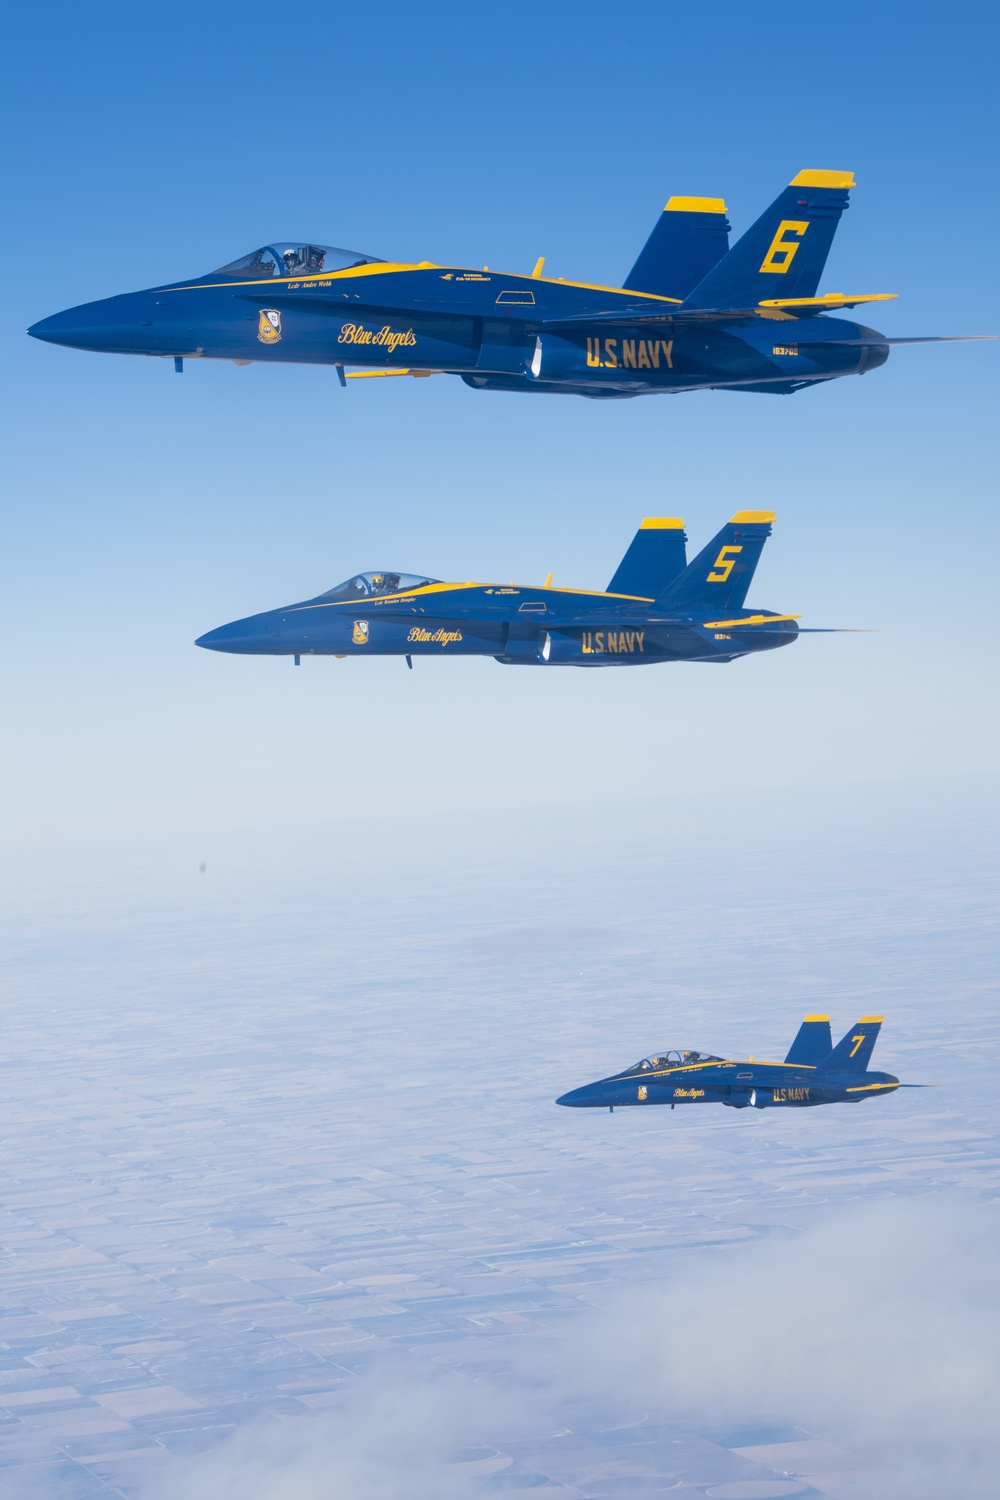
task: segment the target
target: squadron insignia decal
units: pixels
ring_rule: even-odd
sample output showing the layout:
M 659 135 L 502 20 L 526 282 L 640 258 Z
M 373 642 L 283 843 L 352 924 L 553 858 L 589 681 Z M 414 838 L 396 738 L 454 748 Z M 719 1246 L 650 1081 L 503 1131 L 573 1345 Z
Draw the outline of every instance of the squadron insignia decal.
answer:
M 369 622 L 365 620 L 354 620 L 353 625 L 352 642 L 354 645 L 361 646 L 367 645 L 369 641 Z
M 259 316 L 257 337 L 260 342 L 269 345 L 277 344 L 281 339 L 281 311 L 269 309 L 262 309 Z

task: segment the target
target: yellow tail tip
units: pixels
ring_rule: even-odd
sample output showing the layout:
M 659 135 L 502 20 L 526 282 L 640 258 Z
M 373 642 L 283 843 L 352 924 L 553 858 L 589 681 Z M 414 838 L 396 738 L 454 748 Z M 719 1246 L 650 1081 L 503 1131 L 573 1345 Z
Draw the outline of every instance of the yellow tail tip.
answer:
M 741 523 L 754 523 L 769 524 L 775 521 L 775 511 L 758 511 L 748 510 L 735 513 L 730 520 L 730 524 Z
M 804 1022 L 829 1022 L 830 1018 L 829 1015 L 821 1014 L 815 1015 L 808 1015 L 804 1017 Z
M 655 518 L 651 517 L 643 519 L 640 529 L 684 529 L 684 522 L 682 518 Z
M 817 187 L 850 189 L 856 185 L 853 172 L 826 170 L 807 169 L 799 172 L 791 181 L 789 186 L 798 187 Z
M 884 1021 L 884 1016 L 864 1016 L 859 1019 L 859 1024 L 880 1024 Z
M 727 210 L 724 200 L 720 198 L 684 196 L 671 196 L 664 207 L 664 211 L 701 212 L 725 214 Z

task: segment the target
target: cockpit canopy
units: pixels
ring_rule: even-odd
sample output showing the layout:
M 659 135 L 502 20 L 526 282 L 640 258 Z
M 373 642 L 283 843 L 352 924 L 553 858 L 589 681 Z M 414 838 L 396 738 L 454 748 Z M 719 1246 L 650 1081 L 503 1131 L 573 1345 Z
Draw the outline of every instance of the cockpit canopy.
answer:
M 357 575 L 317 597 L 329 600 L 359 600 L 409 592 L 417 588 L 440 581 L 423 576 L 385 571 L 373 571 Z
M 347 269 L 355 266 L 378 262 L 378 258 L 354 251 L 310 243 L 276 242 L 260 248 L 210 274 L 223 275 L 250 280 L 280 277 L 294 278 Z
M 703 1063 L 724 1061 L 720 1057 L 695 1050 L 677 1049 L 666 1049 L 656 1055 L 642 1060 L 629 1071 L 652 1071 Z

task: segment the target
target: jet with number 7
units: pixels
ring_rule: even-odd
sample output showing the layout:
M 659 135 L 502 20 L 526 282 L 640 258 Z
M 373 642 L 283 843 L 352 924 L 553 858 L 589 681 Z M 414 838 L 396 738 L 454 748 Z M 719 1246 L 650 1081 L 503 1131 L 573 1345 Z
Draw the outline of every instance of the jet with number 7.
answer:
M 904 1084 L 892 1074 L 868 1070 L 883 1018 L 879 1016 L 863 1016 L 834 1047 L 828 1015 L 806 1016 L 784 1061 L 737 1060 L 691 1049 L 667 1048 L 616 1074 L 567 1092 L 555 1102 L 573 1108 L 605 1108 L 702 1103 L 719 1103 L 735 1108 L 797 1108 L 876 1099 L 901 1087 L 924 1087 Z
M 891 344 L 939 341 L 920 338 L 889 338 L 860 323 L 827 314 L 887 299 L 894 294 L 819 293 L 820 278 L 854 179 L 849 171 L 801 171 L 731 249 L 725 203 L 717 198 L 671 196 L 621 288 L 543 276 L 544 256 L 531 274 L 385 259 L 307 241 L 275 240 L 205 275 L 81 305 L 42 320 L 27 330 L 38 339 L 82 349 L 169 358 L 180 371 L 186 359 L 334 365 L 341 380 L 450 373 L 479 390 L 572 394 L 603 399 L 707 389 L 783 394 L 884 364 Z

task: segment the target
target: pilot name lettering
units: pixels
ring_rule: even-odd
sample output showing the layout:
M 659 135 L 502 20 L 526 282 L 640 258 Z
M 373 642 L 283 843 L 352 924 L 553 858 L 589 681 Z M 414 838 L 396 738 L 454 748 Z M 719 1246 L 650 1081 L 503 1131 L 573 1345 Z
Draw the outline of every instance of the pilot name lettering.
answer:
M 440 628 L 432 632 L 423 627 L 414 626 L 410 631 L 407 640 L 411 643 L 433 643 L 445 646 L 450 643 L 463 641 L 461 630 L 449 631 Z
M 402 332 L 393 332 L 387 324 L 377 330 L 365 328 L 362 324 L 346 323 L 342 327 L 337 343 L 372 346 L 386 349 L 391 353 L 400 347 L 414 347 L 417 341 L 412 328 Z
M 583 631 L 581 638 L 582 654 L 615 654 L 644 653 L 644 641 L 645 631 Z
M 773 1091 L 774 1102 L 793 1102 L 808 1101 L 810 1091 L 808 1087 L 793 1087 L 779 1088 L 775 1087 Z

